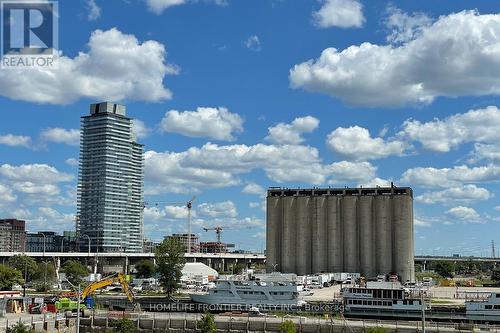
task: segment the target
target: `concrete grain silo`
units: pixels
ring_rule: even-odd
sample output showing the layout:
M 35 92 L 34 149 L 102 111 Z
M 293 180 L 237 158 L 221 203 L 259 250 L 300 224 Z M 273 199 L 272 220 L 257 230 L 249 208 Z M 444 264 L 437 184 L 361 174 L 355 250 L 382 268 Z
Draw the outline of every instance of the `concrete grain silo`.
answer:
M 296 197 L 292 196 L 283 197 L 283 204 L 282 217 L 280 226 L 275 227 L 281 230 L 281 259 L 278 263 L 277 269 L 282 272 L 295 272 L 296 268 L 295 262 L 296 254 L 296 232 L 297 234 L 296 221 L 297 216 L 296 207 Z
M 328 245 L 328 237 L 327 232 L 328 228 L 327 223 L 327 197 L 323 196 L 317 196 L 312 198 L 312 239 L 311 243 L 312 249 L 312 253 L 326 253 L 322 256 L 312 256 L 312 271 L 319 272 L 324 272 L 328 271 L 328 263 L 327 259 Z
M 364 273 L 367 276 L 376 276 L 375 247 L 375 241 L 372 206 L 373 202 L 373 196 L 360 196 L 358 202 L 359 202 L 358 207 L 359 253 L 359 257 L 360 271 Z
M 349 272 L 356 272 L 360 271 L 358 249 L 359 251 L 358 236 L 357 205 L 358 197 L 356 196 L 348 195 L 343 197 L 342 204 L 343 245 L 344 243 L 343 252 L 344 271 Z
M 375 226 L 374 230 L 376 270 L 378 272 L 390 272 L 393 266 L 392 255 L 392 197 L 385 195 L 374 196 L 374 221 Z
M 343 270 L 343 248 L 342 225 L 341 213 L 340 198 L 337 196 L 326 196 L 327 206 L 327 227 L 326 231 L 327 237 L 327 272 L 339 272 Z
M 268 226 L 266 230 L 266 238 L 268 242 L 276 245 L 266 249 L 266 259 L 270 266 L 276 265 L 277 270 L 278 269 L 277 265 L 281 260 L 281 233 L 282 231 L 280 227 L 282 218 L 282 213 L 283 209 L 282 207 L 283 201 L 278 197 L 270 197 L 267 201 L 267 206 L 266 211 L 270 212 L 267 216 L 268 222 L 267 224 Z
M 266 249 L 268 270 L 272 271 L 275 264 L 277 270 L 286 273 L 292 272 L 300 275 L 323 272 L 358 272 L 368 277 L 373 277 L 378 274 L 397 273 L 403 281 L 414 280 L 413 227 L 413 194 L 410 187 L 392 187 L 383 188 L 303 189 L 269 189 L 267 199 L 267 214 Z
M 311 197 L 307 196 L 300 196 L 296 198 L 297 203 L 296 236 L 296 251 L 295 272 L 300 275 L 306 274 L 312 270 L 311 264 L 312 260 L 311 252 L 312 250 L 311 233 L 312 235 L 311 210 L 309 204 Z

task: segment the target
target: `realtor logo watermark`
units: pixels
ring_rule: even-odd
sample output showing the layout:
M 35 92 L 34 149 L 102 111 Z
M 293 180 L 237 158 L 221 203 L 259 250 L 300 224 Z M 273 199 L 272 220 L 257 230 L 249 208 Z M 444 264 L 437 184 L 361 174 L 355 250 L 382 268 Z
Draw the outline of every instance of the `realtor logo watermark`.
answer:
M 0 67 L 3 69 L 14 68 L 55 68 L 58 52 L 58 1 L 26 0 L 0 0 L 1 26 L 1 63 Z

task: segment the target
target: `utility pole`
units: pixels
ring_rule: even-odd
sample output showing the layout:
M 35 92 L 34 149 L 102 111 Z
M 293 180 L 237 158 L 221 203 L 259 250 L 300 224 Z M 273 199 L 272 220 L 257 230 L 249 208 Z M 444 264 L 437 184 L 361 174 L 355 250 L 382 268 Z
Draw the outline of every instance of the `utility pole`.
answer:
M 491 242 L 492 257 L 493 259 L 496 258 L 495 244 L 493 239 Z

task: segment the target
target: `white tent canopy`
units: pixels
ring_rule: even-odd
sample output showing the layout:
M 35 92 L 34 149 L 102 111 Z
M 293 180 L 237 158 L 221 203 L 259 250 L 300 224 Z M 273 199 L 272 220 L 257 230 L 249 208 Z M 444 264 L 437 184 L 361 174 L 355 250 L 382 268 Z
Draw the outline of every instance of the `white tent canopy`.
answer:
M 195 262 L 193 263 L 186 263 L 183 269 L 182 270 L 182 276 L 185 277 L 190 278 L 196 276 L 211 276 L 216 277 L 219 275 L 217 271 L 202 263 Z

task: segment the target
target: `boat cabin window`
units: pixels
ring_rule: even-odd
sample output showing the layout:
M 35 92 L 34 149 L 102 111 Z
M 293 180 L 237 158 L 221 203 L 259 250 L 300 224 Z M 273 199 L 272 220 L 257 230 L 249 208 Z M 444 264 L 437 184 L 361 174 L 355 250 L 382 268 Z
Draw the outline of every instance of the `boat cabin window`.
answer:
M 490 310 L 492 309 L 492 305 L 485 305 L 485 309 Z
M 500 298 L 500 294 L 497 293 L 496 296 L 496 298 Z
M 494 309 L 496 310 L 500 309 L 500 305 L 494 305 Z

